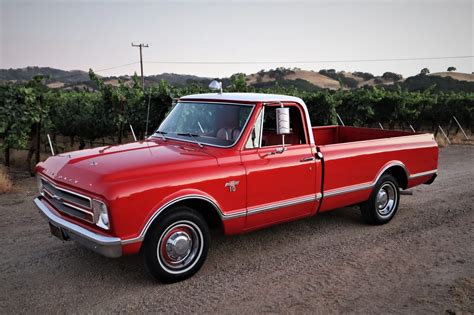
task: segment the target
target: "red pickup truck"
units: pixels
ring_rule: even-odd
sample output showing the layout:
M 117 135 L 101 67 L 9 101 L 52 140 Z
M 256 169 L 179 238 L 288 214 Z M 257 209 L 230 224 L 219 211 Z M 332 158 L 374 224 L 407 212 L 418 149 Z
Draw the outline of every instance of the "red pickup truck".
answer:
M 337 126 L 312 127 L 305 103 L 299 98 L 279 95 L 236 93 L 218 93 L 183 96 L 152 136 L 145 140 L 128 144 L 90 149 L 56 155 L 37 165 L 37 179 L 40 195 L 33 201 L 48 221 L 52 234 L 64 240 L 71 239 L 109 258 L 142 252 L 147 268 L 154 277 L 165 282 L 179 281 L 196 273 L 205 261 L 210 242 L 210 228 L 220 227 L 227 235 L 247 232 L 286 221 L 312 216 L 318 213 L 350 205 L 360 205 L 363 219 L 371 224 L 384 224 L 391 220 L 398 209 L 400 191 L 418 185 L 432 183 L 437 175 L 438 147 L 432 134 Z

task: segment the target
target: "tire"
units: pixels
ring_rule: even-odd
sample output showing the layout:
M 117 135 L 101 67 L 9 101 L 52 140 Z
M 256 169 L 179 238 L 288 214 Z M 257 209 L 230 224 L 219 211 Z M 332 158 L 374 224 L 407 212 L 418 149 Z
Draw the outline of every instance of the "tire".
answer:
M 173 208 L 164 216 L 158 219 L 146 236 L 142 249 L 146 268 L 155 279 L 165 283 L 171 283 L 180 281 L 188 278 L 195 274 L 202 266 L 207 257 L 210 241 L 210 234 L 209 229 L 205 221 L 201 215 L 193 209 L 181 206 Z
M 398 182 L 391 174 L 385 174 L 378 180 L 368 200 L 362 204 L 360 208 L 363 218 L 368 224 L 379 225 L 388 223 L 394 216 L 398 210 L 400 194 Z

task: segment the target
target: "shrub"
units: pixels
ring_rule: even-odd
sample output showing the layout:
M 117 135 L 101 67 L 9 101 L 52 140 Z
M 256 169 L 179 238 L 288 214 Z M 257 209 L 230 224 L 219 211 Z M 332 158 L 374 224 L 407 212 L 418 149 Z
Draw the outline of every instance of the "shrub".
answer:
M 355 71 L 357 72 L 353 72 L 353 75 L 361 78 L 365 80 L 363 81 L 367 81 L 373 79 L 375 76 L 373 74 L 365 72 L 359 72 Z
M 385 72 L 382 76 L 382 78 L 386 80 L 390 80 L 394 82 L 398 82 L 399 81 L 403 78 L 402 75 L 396 73 L 390 72 Z

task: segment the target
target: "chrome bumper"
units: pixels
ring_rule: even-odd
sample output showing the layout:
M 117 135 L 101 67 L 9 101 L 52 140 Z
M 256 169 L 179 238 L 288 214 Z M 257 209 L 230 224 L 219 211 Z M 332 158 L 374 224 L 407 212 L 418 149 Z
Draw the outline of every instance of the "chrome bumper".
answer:
M 65 220 L 55 214 L 42 202 L 41 197 L 34 198 L 34 202 L 40 212 L 50 224 L 60 228 L 65 231 L 68 237 L 87 248 L 100 254 L 107 257 L 118 257 L 122 256 L 122 246 L 120 238 L 101 235 L 90 231 L 78 225 Z

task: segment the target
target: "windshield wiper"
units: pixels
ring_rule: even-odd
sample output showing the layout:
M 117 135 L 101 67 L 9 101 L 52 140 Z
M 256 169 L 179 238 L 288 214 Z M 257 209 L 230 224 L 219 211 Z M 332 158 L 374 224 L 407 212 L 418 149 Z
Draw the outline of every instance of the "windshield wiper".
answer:
M 167 139 L 165 136 L 166 133 L 167 135 L 167 132 L 157 130 L 156 132 L 155 130 L 155 134 L 159 134 L 165 142 Z
M 198 141 L 196 137 L 198 137 L 198 135 L 190 133 L 177 133 L 177 135 L 183 136 L 187 136 L 192 138 L 199 146 L 201 148 L 205 147 Z

